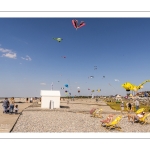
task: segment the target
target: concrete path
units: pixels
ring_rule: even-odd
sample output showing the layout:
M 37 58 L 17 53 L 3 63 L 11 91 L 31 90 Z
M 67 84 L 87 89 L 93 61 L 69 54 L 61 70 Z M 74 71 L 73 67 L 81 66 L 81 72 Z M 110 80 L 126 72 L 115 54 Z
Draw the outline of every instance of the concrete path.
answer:
M 31 105 L 33 104 L 31 103 L 15 103 L 18 104 L 19 111 L 18 114 L 3 114 L 3 110 L 2 103 L 0 103 L 0 133 L 7 133 L 11 132 L 11 131 L 18 119 L 21 114 L 22 111 Z

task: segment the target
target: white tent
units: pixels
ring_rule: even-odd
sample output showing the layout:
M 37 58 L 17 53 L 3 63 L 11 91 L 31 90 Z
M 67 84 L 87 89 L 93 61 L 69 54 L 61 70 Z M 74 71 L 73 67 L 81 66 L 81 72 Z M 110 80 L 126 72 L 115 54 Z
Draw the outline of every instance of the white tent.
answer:
M 116 100 L 121 100 L 122 99 L 121 95 L 116 95 Z

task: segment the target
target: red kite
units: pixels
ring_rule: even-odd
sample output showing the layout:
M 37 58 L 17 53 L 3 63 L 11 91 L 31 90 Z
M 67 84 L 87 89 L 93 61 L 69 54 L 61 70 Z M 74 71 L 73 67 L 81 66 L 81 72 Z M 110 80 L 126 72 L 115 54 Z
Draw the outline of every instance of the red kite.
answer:
M 78 25 L 78 20 L 72 20 L 72 23 L 75 29 L 77 30 L 77 29 L 82 27 L 85 26 L 85 22 L 84 21 L 80 21 L 82 22 Z

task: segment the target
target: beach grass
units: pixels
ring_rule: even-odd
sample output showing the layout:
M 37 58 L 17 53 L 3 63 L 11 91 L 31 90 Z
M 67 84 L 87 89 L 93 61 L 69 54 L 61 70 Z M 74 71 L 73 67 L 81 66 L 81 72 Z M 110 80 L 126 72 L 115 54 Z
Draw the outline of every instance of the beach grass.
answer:
M 107 102 L 107 105 L 111 107 L 113 109 L 117 111 L 120 111 L 121 110 L 120 103 L 112 102 Z M 140 108 L 145 108 L 145 112 L 150 112 L 150 105 L 140 105 Z M 126 102 L 125 104 L 124 111 L 128 111 L 126 106 Z M 134 108 L 134 113 L 136 110 L 134 106 Z

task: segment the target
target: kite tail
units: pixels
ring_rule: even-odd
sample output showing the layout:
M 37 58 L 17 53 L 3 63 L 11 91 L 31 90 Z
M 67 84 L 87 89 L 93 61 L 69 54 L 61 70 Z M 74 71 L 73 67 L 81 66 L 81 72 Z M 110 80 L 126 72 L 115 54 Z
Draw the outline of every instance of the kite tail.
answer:
M 143 82 L 138 86 L 137 85 L 137 89 L 140 89 L 142 85 L 143 85 L 147 82 L 150 82 L 150 80 L 147 80 Z

